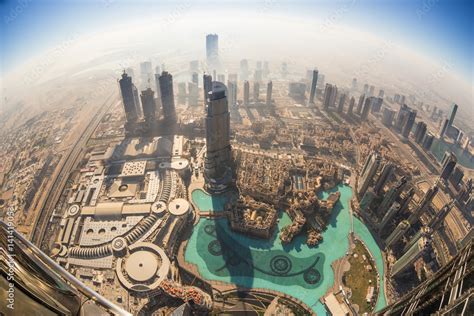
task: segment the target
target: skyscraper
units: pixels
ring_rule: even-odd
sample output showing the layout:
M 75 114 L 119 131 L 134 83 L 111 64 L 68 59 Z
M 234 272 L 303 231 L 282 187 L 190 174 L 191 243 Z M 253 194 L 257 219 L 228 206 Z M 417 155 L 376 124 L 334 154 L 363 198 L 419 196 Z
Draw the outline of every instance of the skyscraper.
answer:
M 455 118 L 457 112 L 458 106 L 457 104 L 453 103 L 451 107 L 448 122 L 448 128 L 453 125 Z
M 392 163 L 388 162 L 383 166 L 381 173 L 374 186 L 374 194 L 379 195 L 383 192 L 385 184 L 386 184 L 392 175 L 395 167 Z
M 417 115 L 417 111 L 415 110 L 410 109 L 407 114 L 404 121 L 405 121 L 403 127 L 402 134 L 405 138 L 409 138 L 410 132 L 412 131 L 415 121 Z
M 438 185 L 436 184 L 435 184 L 427 190 L 427 191 L 419 203 L 412 211 L 408 219 L 408 222 L 412 225 L 418 220 L 422 214 L 427 208 L 432 201 L 434 197 L 437 193 L 439 189 Z
M 316 89 L 318 77 L 318 70 L 314 69 L 312 72 L 312 77 L 310 94 L 309 101 L 310 104 L 314 104 L 314 98 L 316 94 Z
M 207 61 L 208 65 L 214 65 L 217 63 L 218 57 L 218 35 L 216 34 L 208 34 L 206 37 L 206 53 Z
M 212 88 L 212 79 L 211 75 L 205 74 L 203 76 L 203 83 L 204 101 L 204 106 L 208 105 L 207 104 L 207 100 L 210 92 Z
M 232 107 L 237 105 L 237 83 L 229 80 L 228 83 L 228 101 L 230 106 Z
M 360 115 L 362 111 L 362 109 L 364 102 L 365 98 L 365 94 L 361 94 L 363 95 L 360 95 L 357 107 L 357 111 L 355 112 Z
M 443 224 L 446 217 L 454 206 L 454 200 L 450 201 L 452 202 L 449 202 L 443 206 L 441 210 L 434 216 L 432 218 L 428 224 L 428 228 L 429 226 L 433 231 L 437 231 L 442 225 Z
M 409 229 L 411 225 L 410 224 L 407 220 L 402 220 L 397 226 L 391 234 L 386 238 L 385 243 L 385 247 L 388 248 L 390 247 L 399 241 L 408 230 Z
M 250 102 L 250 98 L 249 93 L 250 93 L 249 88 L 249 83 L 250 82 L 246 81 L 244 83 L 244 105 L 247 106 L 248 106 Z
M 407 252 L 394 263 L 391 269 L 391 275 L 394 277 L 399 275 L 405 271 L 412 266 L 415 261 L 427 252 L 431 243 L 431 239 L 425 237 L 421 237 Z
M 212 89 L 209 95 L 209 99 L 207 109 L 207 115 L 205 119 L 206 127 L 206 143 L 205 172 L 206 186 L 208 190 L 216 192 L 226 189 L 232 180 L 232 176 L 230 168 L 231 155 L 230 136 L 230 118 L 226 93 L 226 88 L 224 84 L 219 82 L 214 81 L 212 84 Z
M 367 121 L 370 111 L 372 103 L 371 100 L 372 102 L 371 98 L 366 98 L 364 104 L 363 109 L 361 114 L 361 118 L 363 121 Z
M 389 209 L 398 198 L 399 198 L 402 191 L 407 183 L 406 177 L 401 177 L 395 185 L 390 188 L 385 194 L 383 199 L 377 211 L 379 215 L 383 216 L 381 223 L 381 227 L 385 226 L 393 217 L 394 213 L 386 217 Z
M 393 119 L 395 118 L 396 111 L 385 107 L 383 111 L 383 116 L 382 121 L 385 126 L 390 127 L 392 126 Z
M 353 78 L 352 80 L 351 89 L 352 91 L 356 91 L 358 87 L 357 86 L 357 78 Z
M 427 125 L 423 121 L 419 121 L 417 125 L 415 131 L 415 135 L 414 135 L 416 143 L 421 144 L 426 134 L 427 129 Z
M 136 122 L 138 117 L 133 90 L 132 78 L 130 77 L 124 72 L 121 79 L 119 81 L 123 104 L 126 117 L 127 123 L 131 123 Z
M 384 90 L 382 89 L 380 89 L 378 95 L 379 98 L 383 98 L 384 96 Z
M 450 177 L 457 163 L 457 159 L 456 155 L 452 152 L 446 152 L 443 158 L 442 163 L 442 168 L 440 176 L 440 179 L 447 181 Z
M 154 98 L 154 91 L 150 88 L 147 89 L 142 91 L 141 96 L 141 101 L 143 109 L 143 115 L 146 122 L 149 123 L 155 121 L 156 117 L 156 106 Z
M 254 97 L 253 95 L 254 103 L 257 103 L 259 99 L 260 87 L 260 85 L 258 81 L 255 81 L 254 84 L 253 89 Z
M 441 127 L 439 134 L 439 137 L 442 138 L 443 138 L 446 133 L 447 130 L 449 126 L 449 119 L 445 119 L 442 124 Z
M 266 105 L 269 106 L 272 104 L 272 89 L 273 85 L 272 81 L 269 81 L 267 85 L 266 100 Z
M 435 137 L 434 136 L 432 133 L 428 132 L 425 137 L 423 141 L 423 148 L 428 151 L 430 150 L 433 143 Z
M 358 191 L 359 198 L 363 196 L 367 190 L 375 175 L 380 164 L 380 156 L 374 151 L 370 156 L 368 156 L 364 165 L 360 173 L 358 184 Z
M 473 245 L 473 240 L 471 236 L 466 242 L 463 247 L 451 261 L 442 267 L 414 289 L 407 293 L 391 304 L 378 311 L 375 315 L 402 315 L 406 314 L 413 315 L 463 315 L 468 309 L 469 304 L 472 304 L 472 286 L 466 286 L 474 277 L 474 269 L 465 268 L 472 266 L 472 261 L 474 256 Z
M 337 87 L 334 85 L 327 83 L 329 84 L 326 84 L 324 95 L 324 101 L 323 103 L 324 109 L 328 109 L 330 107 L 334 106 L 336 101 L 337 91 Z
M 346 94 L 342 93 L 339 99 L 338 106 L 338 110 L 336 110 L 340 113 L 344 112 L 343 111 L 346 97 Z
M 350 99 L 348 108 L 347 113 L 348 115 L 352 115 L 353 114 L 353 110 L 355 103 L 355 99 L 354 97 L 350 97 L 352 98 Z
M 173 83 L 173 79 L 171 74 L 163 70 L 161 77 L 160 75 L 159 80 L 161 95 L 161 99 L 164 119 L 168 121 L 172 121 L 176 120 L 176 113 L 174 100 Z

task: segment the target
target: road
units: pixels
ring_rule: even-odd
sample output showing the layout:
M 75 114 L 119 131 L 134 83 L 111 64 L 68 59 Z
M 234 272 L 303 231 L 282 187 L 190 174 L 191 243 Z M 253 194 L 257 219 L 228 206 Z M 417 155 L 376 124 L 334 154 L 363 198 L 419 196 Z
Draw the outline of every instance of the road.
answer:
M 52 185 L 48 191 L 42 193 L 47 197 L 43 200 L 43 204 L 40 208 L 40 211 L 36 218 L 32 232 L 31 241 L 41 249 L 42 244 L 49 220 L 62 194 L 67 182 L 70 173 L 77 165 L 77 164 L 82 157 L 87 142 L 99 124 L 103 117 L 108 111 L 112 105 L 117 104 L 114 102 L 116 93 L 114 91 L 111 95 L 97 111 L 93 118 L 88 124 L 82 134 L 80 134 L 74 144 L 66 155 L 61 160 L 56 170 Z

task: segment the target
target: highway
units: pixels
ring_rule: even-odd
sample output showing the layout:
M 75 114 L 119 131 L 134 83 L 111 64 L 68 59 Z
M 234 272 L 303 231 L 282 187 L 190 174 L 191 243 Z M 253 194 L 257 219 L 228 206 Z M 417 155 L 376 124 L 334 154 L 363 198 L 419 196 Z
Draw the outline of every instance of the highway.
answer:
M 51 216 L 62 194 L 65 187 L 71 171 L 75 168 L 82 157 L 87 142 L 101 121 L 104 116 L 115 102 L 115 97 L 116 93 L 114 91 L 97 111 L 92 120 L 88 124 L 82 134 L 80 134 L 78 138 L 67 154 L 61 160 L 54 174 L 57 175 L 51 180 L 53 182 L 48 191 L 40 194 L 45 194 L 46 198 L 43 201 L 43 205 L 41 205 L 39 214 L 37 214 L 32 232 L 31 242 L 36 245 L 41 249 L 45 233 Z

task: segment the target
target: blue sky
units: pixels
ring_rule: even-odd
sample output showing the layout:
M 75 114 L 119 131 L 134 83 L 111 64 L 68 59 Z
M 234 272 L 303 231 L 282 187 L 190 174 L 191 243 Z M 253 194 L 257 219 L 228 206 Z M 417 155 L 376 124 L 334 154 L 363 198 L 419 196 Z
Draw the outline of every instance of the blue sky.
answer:
M 474 69 L 473 63 L 474 13 L 474 1 L 460 0 L 382 0 L 300 1 L 270 0 L 224 1 L 184 0 L 183 3 L 193 2 L 193 8 L 212 10 L 217 7 L 227 9 L 254 10 L 258 6 L 265 6 L 280 13 L 310 18 L 314 14 L 322 14 L 329 17 L 344 5 L 350 8 L 344 14 L 342 22 L 346 25 L 372 33 L 378 36 L 392 39 L 418 52 L 441 62 L 445 61 L 454 65 L 454 70 L 472 84 Z M 128 21 L 147 16 L 154 12 L 164 12 L 180 1 L 112 0 L 74 0 L 64 1 L 42 0 L 0 0 L 0 14 L 2 24 L 0 31 L 1 73 L 9 71 L 28 59 L 62 42 L 72 33 L 82 35 L 97 29 L 107 28 L 115 24 L 120 25 Z

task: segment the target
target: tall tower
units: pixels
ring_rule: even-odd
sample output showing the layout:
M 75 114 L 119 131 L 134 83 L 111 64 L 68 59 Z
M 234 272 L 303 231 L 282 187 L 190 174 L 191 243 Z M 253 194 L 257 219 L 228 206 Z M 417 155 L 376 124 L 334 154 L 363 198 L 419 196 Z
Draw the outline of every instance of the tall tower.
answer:
M 249 87 L 249 83 L 250 82 L 246 81 L 244 83 L 244 105 L 247 106 L 249 105 L 250 101 L 249 92 L 250 94 Z
M 404 220 L 399 223 L 395 229 L 387 238 L 385 242 L 386 249 L 390 247 L 400 240 L 401 237 L 407 232 L 410 227 L 411 226 L 409 222 L 405 220 Z
M 383 219 L 380 226 L 384 226 L 390 219 L 391 221 L 391 217 L 387 218 L 386 219 L 387 213 L 387 211 L 391 206 L 399 197 L 407 182 L 406 176 L 399 179 L 399 180 L 395 185 L 386 192 L 382 201 L 378 209 L 377 208 L 377 213 L 382 216 L 383 214 Z
M 370 97 L 368 98 L 366 98 L 364 104 L 363 109 L 361 115 L 361 119 L 367 122 L 370 111 L 372 103 L 372 101 Z
M 348 115 L 352 115 L 353 114 L 353 110 L 355 103 L 355 98 L 353 97 L 351 97 L 348 108 L 347 113 Z
M 318 77 L 318 70 L 314 69 L 312 72 L 312 78 L 310 94 L 309 100 L 309 104 L 314 104 L 314 100 L 316 93 L 316 89 Z
M 161 99 L 163 111 L 164 116 L 165 120 L 172 121 L 176 120 L 176 113 L 174 100 L 173 83 L 173 79 L 171 74 L 163 70 L 161 77 L 160 75 L 159 80 L 161 95 Z
M 427 191 L 419 203 L 412 212 L 408 219 L 408 222 L 412 225 L 417 221 L 432 201 L 434 197 L 437 193 L 439 189 L 438 185 L 436 184 L 435 184 L 427 190 Z
M 272 81 L 269 81 L 267 85 L 266 100 L 266 105 L 269 106 L 272 104 L 272 88 L 273 86 Z
M 255 81 L 254 84 L 253 93 L 254 91 L 254 103 L 257 103 L 259 99 L 260 87 L 260 85 L 258 81 Z
M 405 122 L 403 127 L 402 134 L 405 138 L 409 138 L 410 132 L 412 131 L 415 121 L 417 115 L 417 111 L 415 110 L 409 109 L 409 110 L 406 117 L 405 118 Z
M 430 239 L 425 237 L 421 237 L 420 239 L 409 248 L 407 252 L 394 263 L 391 269 L 391 275 L 396 276 L 407 270 L 408 268 L 412 267 L 413 263 L 425 253 L 428 249 L 431 243 Z
M 454 200 L 444 205 L 442 209 L 434 216 L 433 217 L 428 224 L 428 228 L 429 227 L 434 231 L 438 230 L 442 225 L 446 217 L 449 213 L 455 204 Z
M 458 105 L 454 103 L 453 103 L 451 107 L 451 108 L 448 121 L 448 128 L 452 126 L 454 122 L 458 107 Z
M 237 82 L 228 80 L 228 100 L 231 107 L 233 107 L 237 105 Z
M 212 76 L 207 74 L 204 74 L 203 77 L 203 82 L 204 100 L 204 106 L 208 105 L 207 104 L 207 100 L 209 96 L 209 92 L 211 91 L 212 87 Z
M 427 128 L 427 124 L 422 121 L 420 121 L 419 123 L 418 121 L 415 131 L 415 142 L 419 144 L 421 144 L 426 134 Z
M 374 194 L 379 195 L 384 192 L 383 191 L 385 185 L 390 178 L 392 174 L 394 169 L 394 165 L 392 163 L 388 162 L 383 166 L 383 167 L 382 171 L 379 177 L 374 186 Z
M 466 284 L 471 283 L 474 276 L 474 269 L 467 267 L 472 267 L 474 254 L 473 247 L 473 241 L 471 236 L 464 246 L 451 261 L 442 267 L 421 284 L 391 304 L 378 311 L 375 315 L 463 315 L 463 311 L 468 312 L 467 308 L 472 302 L 472 286 L 466 286 Z M 465 316 L 470 313 L 464 313 Z
M 121 79 L 119 81 L 120 89 L 121 91 L 123 104 L 126 117 L 127 123 L 135 123 L 138 117 L 133 90 L 132 78 L 130 77 L 124 72 Z
M 208 65 L 214 65 L 217 63 L 218 57 L 218 35 L 216 34 L 208 34 L 206 37 L 206 53 L 207 61 Z
M 440 176 L 440 179 L 447 181 L 450 177 L 457 163 L 457 159 L 456 155 L 452 152 L 448 153 L 445 153 L 445 154 L 442 161 L 442 168 Z
M 363 94 L 359 97 L 358 106 L 357 104 L 357 109 L 356 113 L 360 115 L 362 111 L 362 109 L 364 102 L 365 98 L 365 94 Z
M 232 181 L 232 173 L 230 167 L 231 156 L 230 135 L 230 118 L 226 93 L 226 88 L 223 83 L 214 81 L 211 90 L 207 107 L 207 115 L 205 119 L 206 129 L 206 145 L 205 170 L 206 188 L 211 191 L 216 192 L 225 190 Z
M 154 91 L 150 88 L 147 89 L 142 91 L 141 96 L 141 101 L 143 109 L 143 113 L 145 121 L 148 123 L 155 121 L 156 117 L 156 106 L 154 98 Z
M 346 94 L 342 93 L 339 99 L 337 112 L 342 113 L 343 111 L 346 98 Z
M 358 185 L 358 194 L 361 198 L 365 193 L 374 177 L 380 164 L 380 157 L 377 153 L 373 152 L 367 159 L 360 174 Z

